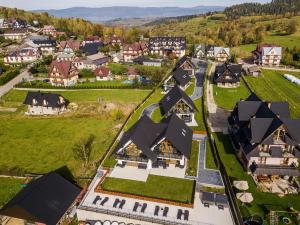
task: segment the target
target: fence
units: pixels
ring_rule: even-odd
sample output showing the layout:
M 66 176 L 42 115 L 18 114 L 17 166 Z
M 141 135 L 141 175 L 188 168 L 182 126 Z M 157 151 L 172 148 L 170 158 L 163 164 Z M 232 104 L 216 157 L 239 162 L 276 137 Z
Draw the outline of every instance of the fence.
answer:
M 232 213 L 233 219 L 236 225 L 244 225 L 243 220 L 238 206 L 236 201 L 235 194 L 225 167 L 221 159 L 219 154 L 218 149 L 214 141 L 212 141 L 212 135 L 210 129 L 208 125 L 208 115 L 206 97 L 206 92 L 208 76 L 209 67 L 207 67 L 207 71 L 203 87 L 204 87 L 202 100 L 203 102 L 203 106 L 202 111 L 204 119 L 204 123 L 208 134 L 207 136 L 211 147 L 214 160 L 221 173 L 222 178 L 225 186 L 225 191 L 228 197 L 230 207 L 232 211 Z

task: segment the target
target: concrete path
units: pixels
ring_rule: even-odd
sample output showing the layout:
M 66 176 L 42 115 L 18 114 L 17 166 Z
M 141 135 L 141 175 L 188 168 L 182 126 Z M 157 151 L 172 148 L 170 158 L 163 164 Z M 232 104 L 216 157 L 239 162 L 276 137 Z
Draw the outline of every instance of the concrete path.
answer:
M 197 182 L 201 184 L 203 184 L 216 187 L 224 187 L 224 184 L 219 170 L 211 169 L 207 169 L 205 164 L 206 158 L 206 135 L 201 135 L 197 134 L 197 136 L 195 135 L 194 134 L 193 139 L 199 141 L 199 148 L 198 161 L 198 165 L 197 176 L 195 177 L 188 176 L 185 178 L 193 179 Z
M 212 132 L 222 132 L 227 135 L 228 131 L 227 119 L 230 113 L 230 112 L 227 111 L 221 108 L 219 108 L 215 102 L 213 94 L 213 81 L 212 83 L 213 78 L 214 70 L 215 72 L 216 63 L 213 62 L 212 65 L 211 69 L 209 72 L 210 75 L 207 84 L 206 92 L 207 100 L 207 107 L 209 115 L 208 119 L 208 123 L 211 128 Z
M 143 111 L 140 117 L 144 116 L 145 115 L 146 115 L 151 118 L 151 116 L 155 109 L 159 107 L 159 103 L 155 103 L 153 104 L 152 104 L 146 107 Z
M 22 71 L 19 75 L 14 78 L 7 83 L 2 86 L 0 86 L 0 97 L 1 97 L 8 92 L 17 84 L 23 81 L 23 79 L 29 79 L 30 75 L 28 71 L 28 67 L 29 68 L 28 66 L 26 69 Z

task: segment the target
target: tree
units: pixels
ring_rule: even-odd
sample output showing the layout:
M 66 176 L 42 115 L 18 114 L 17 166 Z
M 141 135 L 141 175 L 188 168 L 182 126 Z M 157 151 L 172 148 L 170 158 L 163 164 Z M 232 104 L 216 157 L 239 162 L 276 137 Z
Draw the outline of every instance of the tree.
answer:
M 115 52 L 119 53 L 117 52 L 120 52 L 121 48 L 119 44 L 116 44 L 112 46 L 112 48 Z
M 108 45 L 106 45 L 101 47 L 100 46 L 99 51 L 105 54 L 109 53 L 110 51 L 110 46 Z
M 94 141 L 95 137 L 93 134 L 90 134 L 88 138 L 81 138 L 73 147 L 73 151 L 74 157 L 75 159 L 83 161 L 83 164 L 85 168 L 87 167 L 89 162 L 92 149 L 92 145 Z
M 292 34 L 296 32 L 297 30 L 297 21 L 293 19 L 294 20 L 290 20 L 287 25 L 286 29 L 286 33 L 288 34 Z

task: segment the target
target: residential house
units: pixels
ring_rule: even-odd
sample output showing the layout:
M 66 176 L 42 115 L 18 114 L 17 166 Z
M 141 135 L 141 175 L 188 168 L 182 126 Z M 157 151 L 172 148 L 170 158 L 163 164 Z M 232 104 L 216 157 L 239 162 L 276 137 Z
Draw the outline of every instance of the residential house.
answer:
M 9 25 L 7 20 L 2 18 L 0 20 L 0 29 L 5 29 L 9 28 Z
M 112 61 L 116 63 L 119 63 L 123 61 L 123 54 L 120 52 L 116 53 L 113 53 L 111 56 Z
M 39 177 L 30 182 L 6 204 L 2 208 L 0 211 L 0 215 L 8 217 L 8 224 L 24 224 L 47 225 L 54 225 L 61 224 L 64 219 L 68 218 L 67 215 L 71 213 L 81 191 L 81 189 L 61 176 L 53 172 Z M 12 221 L 9 219 L 15 219 Z
M 54 26 L 50 25 L 45 25 L 42 29 L 42 33 L 45 35 L 49 35 L 55 37 L 57 36 L 57 31 Z
M 108 65 L 110 58 L 107 56 L 101 53 L 99 53 L 92 55 L 88 55 L 86 58 L 89 60 L 94 61 L 92 62 L 98 66 L 103 66 Z
M 12 52 L 5 57 L 4 58 L 4 63 L 7 64 L 16 64 L 25 63 L 29 63 L 33 62 L 37 60 L 41 57 L 41 53 L 38 49 L 30 47 L 26 47 L 28 48 L 24 48 L 16 50 Z
M 254 65 L 250 65 L 252 66 L 248 66 L 244 68 L 245 74 L 247 75 L 256 77 L 261 75 L 262 71 L 261 70 L 258 66 Z
M 213 45 L 207 45 L 205 48 L 207 58 L 214 58 L 214 50 L 215 46 Z
M 247 171 L 251 172 L 255 179 L 260 180 L 266 179 L 269 177 L 276 179 L 279 177 L 292 181 L 295 177 L 300 176 L 300 171 L 297 169 L 300 156 L 300 119 L 292 119 L 290 114 L 288 102 L 264 102 L 253 93 L 245 100 L 239 101 L 236 105 L 228 120 L 230 136 L 234 147 L 240 160 Z
M 54 40 L 34 40 L 31 42 L 36 45 L 43 55 L 53 55 L 56 51 L 56 41 Z
M 175 86 L 163 97 L 159 103 L 160 106 L 165 117 L 167 117 L 174 113 L 175 114 L 186 123 L 194 123 L 195 121 L 194 113 L 197 110 L 195 105 L 189 96 L 177 86 Z
M 147 54 L 147 45 L 143 42 L 137 42 L 133 44 L 127 44 L 123 46 L 123 58 L 124 62 L 132 62 L 133 60 L 134 59 L 145 54 Z
M 70 40 L 66 41 L 61 41 L 59 45 L 59 51 L 66 54 L 75 54 L 75 52 L 80 50 L 80 41 L 73 40 Z
M 153 54 L 165 57 L 171 55 L 169 54 L 174 54 L 178 57 L 182 57 L 185 55 L 186 47 L 186 41 L 184 37 L 150 37 L 149 41 L 149 45 L 148 47 L 151 54 Z
M 128 80 L 133 80 L 138 79 L 138 80 L 140 79 L 140 75 L 138 70 L 134 67 L 132 66 L 130 66 L 127 68 L 127 72 L 126 72 Z
M 122 37 L 118 37 L 114 35 L 115 36 L 110 37 L 109 42 L 109 44 L 113 46 L 118 45 L 119 45 L 121 49 L 122 49 L 122 48 L 124 44 L 124 39 Z
M 27 28 L 27 22 L 25 20 L 15 19 L 17 20 L 13 20 L 11 24 L 11 27 L 14 29 L 23 29 Z
M 100 48 L 104 46 L 104 43 L 102 42 L 95 42 L 93 43 L 86 43 L 80 47 L 80 51 L 85 55 L 87 56 L 88 55 L 93 55 L 98 53 Z
M 58 94 L 50 93 L 44 93 L 37 91 L 39 92 L 28 92 L 26 97 L 23 103 L 24 104 L 28 106 L 28 109 L 26 113 L 28 115 L 55 115 L 60 114 L 66 111 L 66 108 L 68 104 L 68 100 L 66 99 L 62 96 Z
M 215 61 L 220 62 L 225 62 L 229 60 L 231 56 L 230 54 L 230 50 L 229 48 L 213 46 L 209 46 L 208 48 L 207 55 L 208 58 L 213 58 Z M 213 52 L 212 50 L 213 48 Z
M 19 41 L 25 38 L 28 34 L 27 30 L 23 29 L 17 29 L 13 30 L 9 30 L 5 31 L 3 35 L 5 39 L 8 39 L 14 41 Z
M 183 90 L 185 90 L 190 84 L 191 78 L 188 73 L 188 72 L 180 68 L 177 69 L 175 68 L 172 73 L 164 82 L 164 91 L 167 92 L 177 85 Z
M 214 78 L 214 82 L 216 83 L 218 87 L 229 87 L 227 88 L 238 87 L 240 84 L 240 79 L 242 70 L 242 66 L 238 64 L 232 64 L 224 63 L 224 64 L 217 66 L 216 66 Z
M 186 71 L 188 72 L 189 76 L 193 76 L 195 75 L 195 71 L 196 67 L 189 57 L 185 56 L 183 56 L 183 58 L 182 56 L 176 64 L 175 67 L 177 68 L 181 68 Z
M 71 61 L 53 61 L 51 64 L 50 69 L 48 74 L 50 81 L 51 85 L 56 86 L 71 86 L 76 84 L 78 79 L 78 71 Z
M 106 67 L 101 67 L 96 69 L 95 69 L 94 73 L 97 81 L 104 81 L 113 80 L 112 74 L 110 69 Z
M 266 66 L 279 66 L 280 64 L 281 59 L 282 55 L 282 48 L 276 45 L 268 44 L 259 44 L 261 45 L 257 45 L 256 50 L 252 51 L 253 55 L 254 63 L 259 65 Z
M 85 38 L 82 43 L 82 46 L 85 46 L 86 44 L 99 43 L 99 42 L 104 43 L 100 40 L 102 39 L 98 36 L 88 36 L 90 37 L 85 37 Z
M 142 65 L 146 66 L 161 67 L 162 65 L 162 60 L 150 59 L 145 59 L 142 63 Z
M 167 169 L 169 165 L 175 165 L 176 167 L 185 168 L 187 161 L 189 159 L 191 148 L 193 131 L 180 119 L 174 114 L 165 120 L 159 123 L 154 123 L 148 116 L 144 115 L 126 132 L 124 134 L 115 150 L 117 161 L 117 165 L 122 166 L 128 165 L 129 166 L 134 166 L 145 169 L 150 169 L 160 167 Z
M 73 62 L 74 66 L 79 70 L 86 69 L 90 70 L 94 70 L 100 67 L 101 65 L 98 64 L 92 60 L 84 58 L 76 58 Z
M 194 52 L 194 57 L 199 58 L 197 59 L 201 59 L 205 57 L 206 55 L 206 48 L 205 44 L 200 44 L 196 46 L 195 45 Z
M 76 60 L 76 56 L 73 54 L 69 54 L 61 53 L 57 55 L 56 58 L 57 61 L 65 61 L 74 62 Z

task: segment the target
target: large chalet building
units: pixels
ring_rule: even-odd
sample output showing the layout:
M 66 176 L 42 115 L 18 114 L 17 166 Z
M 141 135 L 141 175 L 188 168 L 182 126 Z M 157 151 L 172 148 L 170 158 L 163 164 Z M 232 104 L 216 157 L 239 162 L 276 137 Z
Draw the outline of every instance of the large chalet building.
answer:
M 51 93 L 33 92 L 28 92 L 26 97 L 23 103 L 24 104 L 28 106 L 28 109 L 26 113 L 28 115 L 56 115 L 64 112 L 65 111 L 69 101 L 62 96 L 58 94 Z
M 150 169 L 160 167 L 167 169 L 170 164 L 174 165 L 181 168 L 185 167 L 191 151 L 192 137 L 192 130 L 180 119 L 174 114 L 163 121 L 159 123 L 154 123 L 148 116 L 144 115 L 126 132 L 124 134 L 115 150 L 118 165 L 123 166 L 128 165 L 146 169 Z
M 232 64 L 224 63 L 224 64 L 216 66 L 214 78 L 214 83 L 216 83 L 218 87 L 226 87 L 230 88 L 237 87 L 240 85 L 240 79 L 242 71 L 242 66 L 238 64 Z
M 167 117 L 173 114 L 174 113 L 175 114 L 186 123 L 191 123 L 195 122 L 195 119 L 194 114 L 197 109 L 194 103 L 188 95 L 178 87 L 176 86 L 170 90 L 161 100 L 159 104 L 165 117 Z
M 178 57 L 182 57 L 185 55 L 186 47 L 186 41 L 184 37 L 150 37 L 149 41 L 149 45 L 148 47 L 151 54 L 157 55 L 165 57 L 171 55 L 169 54 L 174 54 Z
M 55 37 L 57 36 L 57 31 L 54 26 L 50 25 L 45 25 L 42 29 L 42 34 L 45 35 L 49 35 Z
M 184 56 L 182 57 L 178 60 L 178 61 L 175 66 L 176 69 L 181 68 L 186 71 L 188 72 L 189 76 L 193 76 L 195 75 L 195 71 L 196 67 L 194 63 L 193 63 L 189 57 L 185 56 Z
M 50 69 L 48 74 L 50 81 L 51 85 L 56 86 L 71 86 L 76 84 L 78 79 L 78 71 L 71 61 L 53 61 L 50 66 Z
M 27 37 L 28 35 L 28 31 L 25 29 L 16 29 L 12 30 L 9 30 L 5 31 L 3 35 L 5 39 L 11 40 L 14 41 L 20 41 Z
M 34 40 L 32 41 L 34 45 L 36 45 L 43 55 L 51 55 L 55 53 L 56 51 L 56 42 L 57 41 L 48 39 L 46 40 Z
M 148 51 L 146 43 L 142 42 L 135 42 L 137 43 L 129 44 L 125 44 L 123 47 L 123 58 L 124 62 L 131 62 L 136 58 L 142 55 L 147 55 L 148 53 Z
M 300 175 L 298 168 L 298 161 L 300 157 L 300 119 L 292 119 L 290 114 L 288 102 L 264 102 L 253 93 L 246 100 L 242 100 L 237 103 L 229 118 L 229 130 L 232 141 L 239 158 L 245 169 L 252 173 L 255 178 L 262 179 L 262 177 L 289 177 L 292 179 Z
M 280 46 L 269 44 L 259 44 L 261 45 L 257 45 L 256 50 L 252 51 L 254 63 L 259 65 L 266 66 L 279 66 L 280 64 L 281 59 L 282 55 L 282 49 Z

